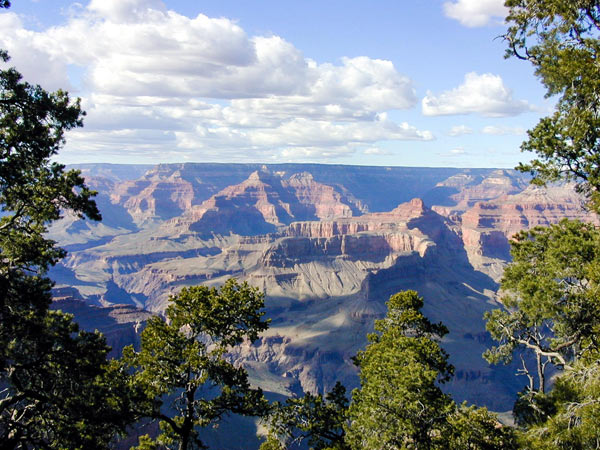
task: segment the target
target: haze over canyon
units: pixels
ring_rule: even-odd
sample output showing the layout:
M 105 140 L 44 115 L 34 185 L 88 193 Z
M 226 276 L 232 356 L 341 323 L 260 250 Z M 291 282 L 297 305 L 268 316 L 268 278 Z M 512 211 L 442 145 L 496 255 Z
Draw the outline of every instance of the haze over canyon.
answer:
M 276 398 L 309 392 L 326 392 L 339 380 L 351 389 L 359 381 L 351 358 L 364 346 L 374 320 L 386 314 L 385 300 L 402 289 L 416 289 L 425 299 L 425 312 L 432 321 L 441 321 L 451 330 L 443 343 L 456 369 L 456 376 L 445 388 L 458 402 L 464 399 L 500 412 L 508 410 L 525 381 L 514 377 L 515 367 L 490 366 L 480 356 L 492 343 L 485 330 L 483 312 L 500 306 L 497 297 L 498 281 L 510 257 L 508 239 L 519 230 L 558 222 L 563 217 L 597 222 L 597 217 L 583 210 L 582 201 L 569 184 L 542 188 L 529 185 L 528 177 L 510 170 L 346 166 L 305 164 L 163 164 L 156 166 L 92 164 L 75 166 L 82 171 L 89 186 L 98 191 L 97 202 L 104 219 L 97 223 L 68 216 L 51 226 L 50 234 L 69 254 L 50 274 L 56 282 L 54 308 L 74 313 L 83 328 L 103 330 L 116 356 L 124 345 L 136 342 L 148 316 L 164 312 L 170 296 L 184 287 L 201 284 L 219 285 L 232 276 L 258 287 L 266 294 L 267 315 L 271 320 L 270 329 L 256 342 L 238 347 L 229 357 L 246 367 L 254 383 Z

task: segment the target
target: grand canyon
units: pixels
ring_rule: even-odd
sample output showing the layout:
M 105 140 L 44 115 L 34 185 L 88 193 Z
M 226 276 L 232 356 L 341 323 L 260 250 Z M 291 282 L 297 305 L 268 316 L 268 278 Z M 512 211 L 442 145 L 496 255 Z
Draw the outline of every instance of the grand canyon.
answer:
M 124 345 L 137 342 L 148 316 L 164 312 L 170 297 L 183 287 L 201 284 L 220 285 L 231 276 L 259 288 L 266 296 L 266 313 L 272 324 L 257 342 L 236 348 L 228 357 L 248 370 L 252 381 L 274 399 L 330 390 L 338 380 L 351 389 L 359 382 L 352 358 L 364 346 L 374 321 L 385 314 L 388 296 L 404 289 L 414 289 L 425 298 L 425 314 L 433 321 L 442 321 L 450 331 L 442 343 L 456 369 L 455 378 L 444 387 L 458 401 L 466 400 L 500 412 L 509 410 L 524 381 L 514 376 L 515 367 L 490 366 L 480 355 L 493 343 L 485 331 L 484 312 L 501 306 L 498 285 L 504 267 L 510 261 L 509 238 L 519 230 L 558 222 L 563 216 L 596 222 L 598 218 L 585 210 L 580 197 L 568 183 L 541 188 L 530 185 L 527 176 L 511 170 L 345 166 L 306 164 L 163 164 L 157 166 L 92 164 L 75 166 L 98 193 L 96 200 L 104 219 L 100 222 L 84 221 L 68 215 L 50 227 L 49 236 L 68 251 L 67 257 L 49 273 L 55 282 L 53 308 L 72 313 L 83 328 L 102 330 L 117 356 Z

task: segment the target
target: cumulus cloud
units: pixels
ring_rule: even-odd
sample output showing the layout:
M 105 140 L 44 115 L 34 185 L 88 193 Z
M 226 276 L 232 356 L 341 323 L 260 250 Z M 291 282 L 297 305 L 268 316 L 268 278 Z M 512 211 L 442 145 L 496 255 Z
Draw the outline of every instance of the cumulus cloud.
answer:
M 443 4 L 443 8 L 446 16 L 459 21 L 463 25 L 469 27 L 478 27 L 487 25 L 495 18 L 501 20 L 506 17 L 508 10 L 504 5 L 504 0 L 459 0 L 455 1 L 448 1 Z
M 154 137 L 160 142 L 184 153 L 196 149 L 202 157 L 215 149 L 240 148 L 258 155 L 287 153 L 313 155 L 318 147 L 321 155 L 345 155 L 348 151 L 323 151 L 328 146 L 355 150 L 356 146 L 367 148 L 378 140 L 433 140 L 431 132 L 389 120 L 385 111 L 412 108 L 418 103 L 412 80 L 398 72 L 393 62 L 365 57 L 344 58 L 337 63 L 316 63 L 280 36 L 250 36 L 235 22 L 225 18 L 211 18 L 201 14 L 190 18 L 169 10 L 161 0 L 92 0 L 87 7 L 75 8 L 65 24 L 40 31 L 27 30 L 17 15 L 9 11 L 0 15 L 0 30 L 11 31 L 0 34 L 0 48 L 8 49 L 15 63 L 28 79 L 51 89 L 65 87 L 82 95 L 87 113 L 86 128 L 72 135 L 79 149 L 109 149 L 123 139 L 123 147 L 134 153 L 135 141 L 146 149 Z M 73 78 L 74 69 L 80 76 Z
M 523 127 L 518 127 L 494 126 L 486 126 L 482 129 L 482 133 L 492 135 L 523 135 L 527 132 Z
M 449 136 L 453 136 L 453 137 L 471 134 L 473 133 L 473 129 L 465 125 L 459 125 L 457 126 L 453 126 L 448 133 Z
M 354 146 L 349 145 L 347 146 L 330 146 L 326 148 L 320 147 L 291 147 L 283 149 L 280 154 L 283 159 L 289 161 L 325 160 L 333 159 L 351 155 L 357 151 Z
M 438 156 L 445 158 L 457 158 L 468 155 L 470 154 L 462 147 L 456 147 L 444 153 L 438 153 Z
M 371 147 L 364 150 L 363 153 L 367 155 L 391 155 L 391 152 L 377 147 Z
M 422 109 L 424 114 L 430 116 L 465 114 L 478 114 L 488 117 L 499 117 L 514 116 L 533 108 L 527 101 L 514 99 L 512 92 L 504 83 L 500 76 L 488 73 L 480 75 L 474 72 L 466 74 L 462 85 L 437 95 L 429 91 L 422 101 Z
M 148 16 L 156 11 L 165 12 L 165 7 L 161 0 L 91 0 L 88 9 L 102 17 L 106 18 L 118 23 L 129 23 L 142 21 Z

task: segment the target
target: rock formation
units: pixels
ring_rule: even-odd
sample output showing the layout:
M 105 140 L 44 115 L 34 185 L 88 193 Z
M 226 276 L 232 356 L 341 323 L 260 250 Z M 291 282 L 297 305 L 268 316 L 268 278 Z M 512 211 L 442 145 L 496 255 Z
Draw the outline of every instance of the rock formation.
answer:
M 364 345 L 375 319 L 384 316 L 387 297 L 402 289 L 416 289 L 425 299 L 425 312 L 434 321 L 443 321 L 451 331 L 444 343 L 458 372 L 448 389 L 459 400 L 465 399 L 499 409 L 509 409 L 518 386 L 511 368 L 489 367 L 480 356 L 489 344 L 481 315 L 498 304 L 495 299 L 496 282 L 509 259 L 508 238 L 521 228 L 554 223 L 563 217 L 598 220 L 582 209 L 581 201 L 569 186 L 555 186 L 548 190 L 527 187 L 526 177 L 509 170 L 437 169 L 300 165 L 260 165 L 178 164 L 157 166 L 126 180 L 123 168 L 85 166 L 91 184 L 98 187 L 105 218 L 104 224 L 87 224 L 68 217 L 52 228 L 51 233 L 70 253 L 51 273 L 66 299 L 55 306 L 74 313 L 84 328 L 97 327 L 106 332 L 116 349 L 136 336 L 149 312 L 160 313 L 181 287 L 200 284 L 216 285 L 233 276 L 260 288 L 266 295 L 267 314 L 272 320 L 270 328 L 257 343 L 240 347 L 230 357 L 247 367 L 253 380 L 275 396 L 330 389 L 338 379 L 350 387 L 357 385 L 356 370 L 351 359 Z
M 584 210 L 582 198 L 575 192 L 573 185 L 540 187 L 530 186 L 515 195 L 502 195 L 493 200 L 485 202 L 478 202 L 460 217 L 462 236 L 465 248 L 474 267 L 487 272 L 496 278 L 500 277 L 502 266 L 510 259 L 509 250 L 509 239 L 520 230 L 532 228 L 536 226 L 547 226 L 557 222 L 564 218 L 588 221 L 598 223 L 598 217 Z

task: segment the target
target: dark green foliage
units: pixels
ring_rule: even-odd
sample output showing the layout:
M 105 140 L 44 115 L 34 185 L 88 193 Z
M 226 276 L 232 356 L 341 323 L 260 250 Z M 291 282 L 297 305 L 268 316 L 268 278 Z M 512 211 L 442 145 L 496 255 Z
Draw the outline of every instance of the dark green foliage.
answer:
M 514 404 L 512 413 L 516 424 L 521 427 L 525 428 L 542 423 L 557 411 L 550 395 L 538 391 L 528 387 L 517 394 L 517 398 Z
M 474 406 L 468 406 L 464 403 L 461 405 L 457 406 L 454 412 L 448 416 L 448 426 L 443 429 L 439 447 L 448 450 L 512 450 L 518 448 L 514 432 L 510 427 L 502 426 L 498 421 L 496 417 L 485 408 L 478 408 Z
M 573 367 L 557 378 L 552 390 L 543 400 L 553 412 L 537 422 L 530 421 L 520 435 L 522 448 L 543 449 L 587 450 L 597 449 L 600 443 L 600 369 L 598 352 L 592 352 L 585 357 L 575 363 Z
M 265 443 L 261 446 L 261 450 L 277 449 L 307 441 L 311 449 L 318 450 L 343 450 L 351 448 L 345 443 L 345 432 L 344 427 L 347 423 L 348 400 L 345 387 L 338 382 L 331 391 L 325 397 L 308 393 L 303 397 L 289 399 L 283 404 L 276 403 L 273 407 L 269 419 L 269 425 L 270 433 Z
M 487 329 L 499 343 L 484 354 L 487 360 L 494 363 L 511 361 L 516 351 L 532 353 L 536 363 L 535 371 L 527 368 L 526 359 L 522 358 L 522 373 L 529 378 L 528 391 L 544 394 L 547 368 L 553 366 L 562 369 L 586 352 L 598 348 L 598 334 L 600 330 L 600 233 L 593 225 L 574 221 L 564 220 L 547 228 L 539 227 L 517 234 L 511 243 L 513 262 L 506 268 L 501 284 L 504 293 L 502 301 L 506 308 L 492 311 L 486 314 Z M 523 392 L 521 400 L 528 398 L 533 399 L 532 395 Z
M 517 446 L 513 428 L 501 426 L 495 416 L 483 408 L 456 404 L 440 390 L 438 384 L 448 381 L 453 373 L 453 367 L 447 362 L 448 356 L 439 345 L 440 338 L 448 332 L 441 323 L 433 324 L 422 313 L 423 300 L 415 291 L 405 291 L 392 296 L 388 302 L 388 312 L 385 318 L 375 322 L 376 333 L 370 334 L 368 347 L 357 355 L 356 362 L 360 369 L 361 388 L 353 390 L 352 401 L 348 406 L 344 388 L 339 384 L 326 396 L 307 394 L 304 398 L 288 399 L 284 405 L 275 404 L 269 419 L 269 433 L 260 450 L 283 450 L 291 448 L 306 440 L 311 449 L 319 450 L 372 449 L 382 450 L 419 449 L 452 450 L 515 450 Z
M 124 433 L 129 409 L 125 374 L 119 372 L 117 366 L 106 361 L 106 355 L 110 349 L 106 346 L 104 338 L 98 333 L 80 332 L 70 316 L 51 311 L 40 320 L 33 314 L 19 321 L 23 334 L 8 343 L 7 353 L 12 356 L 5 380 L 9 385 L 2 393 L 0 401 L 0 440 L 5 448 L 45 448 L 100 449 L 106 448 L 117 433 Z
M 161 433 L 156 442 L 169 448 L 189 449 L 205 447 L 198 433 L 200 428 L 215 424 L 225 415 L 231 413 L 254 416 L 260 416 L 267 412 L 267 404 L 260 389 L 251 389 L 246 371 L 229 363 L 223 356 L 230 348 L 246 340 L 254 341 L 268 326 L 268 322 L 262 320 L 263 295 L 245 283 L 239 284 L 232 278 L 219 289 L 202 286 L 185 288 L 172 301 L 166 312 L 167 322 L 158 317 L 151 318 L 142 334 L 141 351 L 135 352 L 132 347 L 125 348 L 123 360 L 134 369 L 134 383 L 145 393 L 145 400 L 139 404 L 143 416 L 160 420 Z M 147 448 L 152 442 L 147 436 L 139 448 Z M 174 416 L 169 411 L 177 411 Z
M 81 217 L 85 215 L 97 221 L 101 218 L 92 197 L 96 194 L 87 189 L 78 171 L 64 171 L 64 166 L 50 161 L 63 144 L 65 131 L 82 125 L 82 113 L 78 99 L 72 103 L 67 93 L 60 91 L 50 94 L 41 88 L 22 81 L 22 76 L 13 68 L 0 71 L 0 203 L 3 213 L 0 223 L 0 272 L 17 269 L 42 271 L 64 256 L 64 252 L 55 246 L 54 242 L 44 238 L 47 223 L 59 219 L 61 210 L 68 209 Z
M 405 291 L 392 296 L 388 302 L 388 313 L 385 319 L 375 321 L 375 333 L 368 335 L 369 344 L 366 349 L 357 355 L 356 362 L 360 369 L 361 387 L 353 392 L 349 413 L 350 423 L 347 431 L 348 441 L 352 449 L 369 449 L 434 448 L 434 442 L 440 434 L 453 407 L 453 401 L 439 389 L 438 383 L 448 381 L 453 373 L 453 367 L 447 362 L 448 356 L 439 345 L 440 338 L 448 332 L 442 324 L 433 324 L 420 312 L 424 302 L 415 291 Z
M 520 355 L 522 363 L 520 373 L 529 379 L 528 387 L 520 393 L 513 410 L 516 423 L 522 428 L 521 437 L 524 448 L 592 449 L 600 442 L 600 428 L 597 420 L 600 413 L 600 373 L 597 369 L 600 326 L 600 230 L 593 225 L 564 219 L 558 224 L 544 228 L 540 227 L 519 233 L 512 242 L 513 261 L 505 271 L 501 286 L 504 291 L 503 302 L 507 308 L 486 313 L 487 328 L 499 344 L 486 352 L 485 357 L 491 362 L 508 362 L 516 355 Z M 546 388 L 547 371 L 551 366 L 560 371 L 550 392 Z
M 447 332 L 443 324 L 432 324 L 422 313 L 423 300 L 415 291 L 405 291 L 392 296 L 388 303 L 388 313 L 386 318 L 375 322 L 376 332 L 368 336 L 370 343 L 356 358 L 360 371 L 361 387 L 353 392 L 352 402 L 348 411 L 347 442 L 352 449 L 398 450 L 403 449 L 472 450 L 517 449 L 513 429 L 500 425 L 495 416 L 483 408 L 455 404 L 450 397 L 442 392 L 437 384 L 450 380 L 454 369 L 448 362 L 448 356 L 438 343 Z
M 80 332 L 70 316 L 49 311 L 51 281 L 45 277 L 46 270 L 65 254 L 54 242 L 45 238 L 46 225 L 59 218 L 62 209 L 98 220 L 100 216 L 92 198 L 94 193 L 87 189 L 79 173 L 75 171 L 64 172 L 64 167 L 50 161 L 64 143 L 64 131 L 81 125 L 82 114 L 78 101 L 72 102 L 65 92 L 48 93 L 39 87 L 23 82 L 15 69 L 0 70 L 0 206 L 2 213 L 0 220 L 0 441 L 5 449 L 45 448 L 54 449 L 84 449 L 103 448 L 135 418 L 131 414 L 125 373 L 119 372 L 117 365 L 106 360 L 108 350 L 104 338 L 96 333 Z M 9 56 L 1 50 L 0 58 L 6 62 Z
M 514 409 L 516 420 L 523 428 L 523 447 L 546 449 L 588 449 L 600 447 L 599 409 L 600 399 L 600 375 L 598 369 L 599 306 L 598 285 L 600 274 L 597 255 L 600 250 L 599 232 L 594 226 L 573 222 L 563 222 L 546 230 L 537 229 L 530 233 L 521 233 L 513 244 L 514 262 L 505 273 L 502 286 L 512 293 L 504 300 L 508 310 L 492 312 L 488 317 L 488 328 L 500 344 L 485 355 L 493 362 L 510 360 L 516 348 L 533 352 L 536 360 L 537 386 L 524 358 L 522 372 L 529 377 L 529 386 L 519 396 Z M 511 12 L 508 17 L 508 55 L 527 60 L 533 65 L 549 96 L 558 95 L 557 111 L 551 116 L 541 119 L 522 146 L 522 150 L 534 152 L 538 158 L 528 164 L 521 164 L 518 169 L 531 172 L 537 184 L 560 180 L 572 180 L 578 183 L 578 190 L 587 196 L 589 208 L 600 211 L 600 68 L 598 61 L 600 46 L 600 3 L 596 0 L 506 0 Z M 555 365 L 564 372 L 556 377 L 550 394 L 544 392 L 545 369 L 549 365 Z
M 509 47 L 507 54 L 527 60 L 534 66 L 536 74 L 546 88 L 548 96 L 558 95 L 557 111 L 551 116 L 541 119 L 538 125 L 529 132 L 529 139 L 521 146 L 524 151 L 534 152 L 538 157 L 533 162 L 519 165 L 519 170 L 531 172 L 537 184 L 560 179 L 577 180 L 579 189 L 587 195 L 593 208 L 600 208 L 600 197 L 598 191 L 600 184 L 600 133 L 600 68 L 597 63 L 600 46 L 600 2 L 593 0 L 507 0 L 505 4 L 511 8 L 507 20 L 509 28 L 505 36 Z

